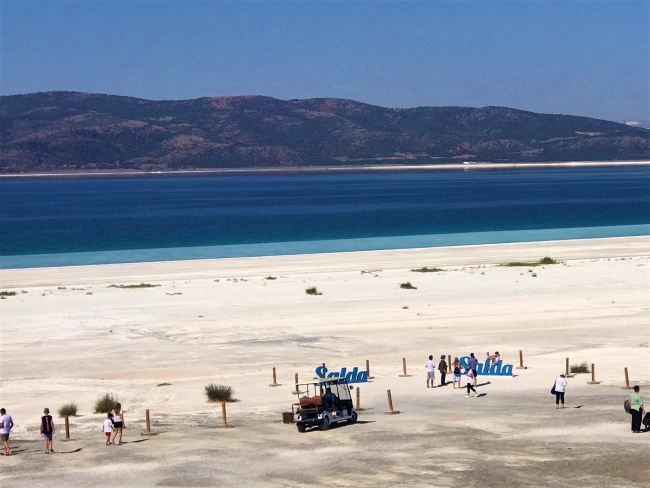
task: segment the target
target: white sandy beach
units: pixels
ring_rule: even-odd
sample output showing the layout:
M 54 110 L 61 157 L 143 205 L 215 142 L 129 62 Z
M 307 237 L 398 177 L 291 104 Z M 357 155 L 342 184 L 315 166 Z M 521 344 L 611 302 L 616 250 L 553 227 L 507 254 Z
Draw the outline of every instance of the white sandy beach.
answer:
M 641 394 L 650 399 L 650 237 L 619 238 L 312 255 L 12 270 L 0 270 L 0 289 L 18 293 L 0 301 L 1 402 L 17 423 L 11 439 L 18 456 L 1 458 L 0 483 L 5 486 L 495 486 L 649 486 L 650 472 L 647 466 L 649 434 L 632 435 L 622 404 L 625 397 L 623 368 L 628 366 L 631 382 L 642 386 Z M 363 411 L 357 425 L 299 434 L 293 426 L 281 424 L 281 412 L 291 408 L 293 377 L 313 378 L 315 367 L 324 362 L 331 370 L 364 366 L 369 359 L 374 382 L 360 385 Z M 518 365 L 518 351 L 523 349 L 525 370 L 515 370 L 516 377 L 479 378 L 481 398 L 468 398 L 450 386 L 426 390 L 424 363 L 429 354 L 460 356 L 474 352 L 480 360 L 497 349 L 506 363 Z M 74 442 L 63 444 L 60 430 L 54 448 L 71 454 L 44 457 L 37 428 L 43 406 L 54 410 L 71 399 L 79 405 L 80 416 L 71 420 Z M 103 447 L 101 416 L 91 413 L 94 400 L 104 392 L 116 393 L 126 410 L 125 446 Z M 566 357 L 573 363 L 595 363 L 598 385 L 588 385 L 589 374 L 568 379 L 567 409 L 556 412 L 550 390 L 556 376 L 563 371 Z M 203 386 L 213 381 L 234 386 L 237 402 L 228 405 L 229 420 L 237 427 L 219 431 L 220 409 L 205 402 Z M 497 266 L 511 261 L 538 260 L 548 255 L 562 263 L 532 268 Z M 151 410 L 156 437 L 140 437 L 146 408 Z M 388 388 L 401 415 L 384 416 Z M 143 283 L 161 286 L 126 290 L 109 286 Z M 444 268 L 442 272 L 422 274 L 409 271 L 423 266 Z M 282 387 L 268 388 L 274 366 Z M 402 358 L 406 358 L 411 378 L 400 378 Z M 309 286 L 317 286 L 322 296 L 304 294 Z M 399 289 L 408 280 L 417 290 Z

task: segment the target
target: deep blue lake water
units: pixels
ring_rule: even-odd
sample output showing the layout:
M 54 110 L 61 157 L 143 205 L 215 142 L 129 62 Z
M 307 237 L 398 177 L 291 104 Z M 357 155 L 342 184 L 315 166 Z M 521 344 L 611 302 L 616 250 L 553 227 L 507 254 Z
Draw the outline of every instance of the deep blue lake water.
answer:
M 504 170 L 458 170 L 413 172 L 226 176 L 63 179 L 7 179 L 0 181 L 0 268 L 120 262 L 396 248 L 650 234 L 650 167 L 604 167 Z

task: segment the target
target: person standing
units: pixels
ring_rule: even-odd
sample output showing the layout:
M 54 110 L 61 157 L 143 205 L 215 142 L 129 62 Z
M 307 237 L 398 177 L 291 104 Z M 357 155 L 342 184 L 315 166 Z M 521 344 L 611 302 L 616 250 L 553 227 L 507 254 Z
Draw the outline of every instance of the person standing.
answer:
M 120 403 L 116 403 L 114 408 L 112 412 L 113 416 L 113 424 L 114 432 L 112 440 L 112 443 L 115 444 L 115 440 L 119 434 L 118 445 L 124 444 L 122 442 L 122 431 L 125 426 L 124 422 L 124 418 Z
M 47 454 L 54 453 L 53 446 L 53 436 L 55 433 L 55 429 L 52 418 L 50 414 L 49 408 L 45 408 L 43 412 L 44 414 L 41 418 L 41 424 L 40 431 L 45 443 L 45 453 Z
M 433 355 L 430 355 L 428 360 L 425 365 L 427 372 L 427 388 L 435 388 L 434 379 L 435 381 L 435 364 L 433 361 Z
M 456 389 L 456 383 L 458 383 L 458 389 L 462 388 L 461 383 L 461 371 L 459 359 L 456 357 L 453 362 L 453 378 L 452 376 L 453 384 L 453 388 Z
M 10 432 L 14 426 L 14 424 L 11 416 L 7 414 L 5 408 L 0 408 L 0 440 L 2 441 L 4 449 L 4 456 L 9 456 L 13 454 L 8 444 Z
M 111 435 L 115 430 L 113 426 L 113 413 L 108 413 L 106 418 L 103 423 L 103 431 L 106 437 L 105 445 L 110 447 L 111 443 Z
M 634 392 L 630 396 L 630 412 L 632 416 L 631 429 L 633 433 L 641 433 L 641 422 L 643 415 L 644 409 L 643 400 L 639 393 L 640 392 L 640 388 L 637 384 L 634 388 Z
M 554 387 L 555 391 L 556 399 L 556 409 L 564 409 L 564 397 L 567 385 L 567 382 L 563 373 L 557 378 L 556 378 Z
M 472 369 L 468 368 L 465 374 L 465 378 L 467 390 L 467 394 L 466 397 L 469 397 L 470 390 L 474 392 L 474 396 L 478 395 L 477 394 L 473 384 L 475 377 L 474 377 Z
M 473 383 L 474 387 L 476 385 L 478 360 L 475 357 L 474 353 L 470 353 L 470 358 L 468 362 L 469 369 L 472 371 L 473 375 Z
M 440 359 L 441 359 L 438 366 L 438 369 L 440 373 L 441 377 L 440 382 L 440 386 L 446 386 L 446 374 L 448 369 L 447 364 L 445 360 L 446 356 L 442 355 Z

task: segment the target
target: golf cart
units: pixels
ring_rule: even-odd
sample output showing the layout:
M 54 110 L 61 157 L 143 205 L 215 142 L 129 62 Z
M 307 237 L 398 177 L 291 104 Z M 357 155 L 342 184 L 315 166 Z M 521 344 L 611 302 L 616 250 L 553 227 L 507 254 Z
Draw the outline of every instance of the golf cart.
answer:
M 320 378 L 296 385 L 299 392 L 299 402 L 292 405 L 296 425 L 299 432 L 305 432 L 306 427 L 319 426 L 321 430 L 328 430 L 331 424 L 340 422 L 353 423 L 357 421 L 357 414 L 354 410 L 349 386 L 345 378 L 332 377 L 332 378 Z

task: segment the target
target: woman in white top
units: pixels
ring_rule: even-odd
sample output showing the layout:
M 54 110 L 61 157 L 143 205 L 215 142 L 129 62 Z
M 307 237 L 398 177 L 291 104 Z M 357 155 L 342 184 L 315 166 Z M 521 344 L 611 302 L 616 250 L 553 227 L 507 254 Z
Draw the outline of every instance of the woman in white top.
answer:
M 556 379 L 555 383 L 556 409 L 564 409 L 564 397 L 567 385 L 567 382 L 563 373 Z
M 116 403 L 114 408 L 112 412 L 113 414 L 113 424 L 114 432 L 113 436 L 112 443 L 115 444 L 115 440 L 119 434 L 118 444 L 122 444 L 122 431 L 125 426 L 124 423 L 124 418 L 120 403 Z

